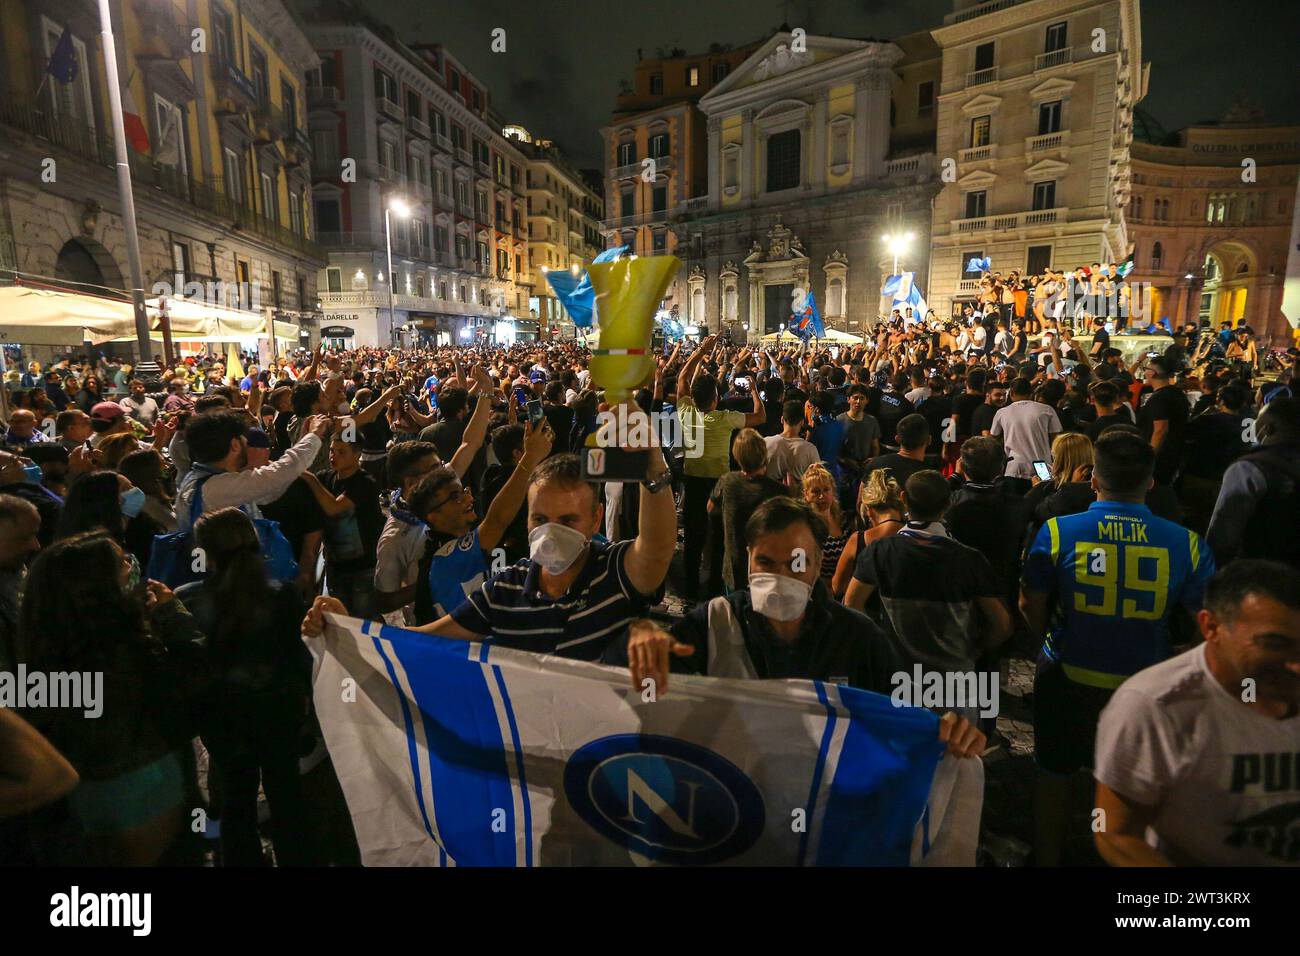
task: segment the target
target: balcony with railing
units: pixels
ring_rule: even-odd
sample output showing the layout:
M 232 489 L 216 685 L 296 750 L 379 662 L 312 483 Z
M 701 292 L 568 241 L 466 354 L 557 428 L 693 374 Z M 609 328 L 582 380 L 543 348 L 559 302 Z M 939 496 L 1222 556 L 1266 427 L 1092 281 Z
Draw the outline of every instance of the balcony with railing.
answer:
M 453 150 L 452 144 L 450 139 L 445 133 L 433 133 L 432 140 L 439 149 L 450 154 Z
M 1069 136 L 1069 131 L 1057 131 L 1029 137 L 1025 139 L 1025 151 L 1026 155 L 1063 149 L 1068 146 Z
M 1068 219 L 1068 208 L 1053 208 L 1015 213 L 953 220 L 951 228 L 952 233 L 962 234 L 1011 231 L 1024 228 L 1063 223 Z
M 341 175 L 341 162 L 337 156 L 313 156 L 311 162 L 311 170 L 313 177 L 337 180 Z
M 473 164 L 473 160 L 469 150 L 464 147 L 455 147 L 455 156 L 458 161 L 468 166 Z
M 137 201 L 143 204 L 151 201 L 178 202 L 262 239 L 288 247 L 313 258 L 324 258 L 317 244 L 263 215 L 251 205 L 252 199 L 241 190 L 227 190 L 221 177 L 201 181 L 191 179 L 175 167 L 157 162 L 151 157 L 128 149 L 128 161 Z M 56 148 L 109 170 L 115 169 L 115 153 L 110 137 L 68 117 L 55 117 L 25 105 L 4 101 L 0 106 L 0 124 L 45 142 Z M 105 172 L 105 184 L 110 181 L 111 173 Z M 5 141 L 13 141 L 13 135 L 5 134 Z
M 1037 54 L 1034 63 L 1034 70 L 1037 71 L 1071 63 L 1072 59 L 1072 48 L 1067 47 L 1056 50 Z
M 253 110 L 260 101 L 259 93 L 249 77 L 243 73 L 235 63 L 216 55 L 212 61 L 214 82 L 218 96 L 229 101 L 238 112 Z
M 958 156 L 959 163 L 963 164 L 991 160 L 995 159 L 997 150 L 996 144 L 987 144 L 960 150 Z
M 404 114 L 402 108 L 398 103 L 381 96 L 376 96 L 376 106 L 379 113 L 401 122 L 404 118 Z
M 611 174 L 611 178 L 616 179 L 621 179 L 632 178 L 640 175 L 642 168 L 641 161 L 638 160 L 630 164 L 622 165 L 614 169 Z
M 341 105 L 337 87 L 330 85 L 308 86 L 306 90 L 307 105 L 309 109 L 334 109 Z
M 966 76 L 966 88 L 997 81 L 999 74 L 999 68 L 996 66 L 968 72 Z
M 885 163 L 885 176 L 890 178 L 895 177 L 917 177 L 930 175 L 933 170 L 934 153 L 924 153 L 887 159 Z
M 491 176 L 491 168 L 488 161 L 481 159 L 477 159 L 475 163 L 475 167 L 480 174 L 484 176 Z
M 962 22 L 980 16 L 1012 7 L 1027 0 L 990 0 L 990 2 L 951 13 L 946 15 L 943 21 L 945 25 Z
M 292 126 L 285 111 L 268 100 L 261 100 L 253 107 L 252 114 L 254 124 L 259 133 L 254 142 L 265 143 L 278 141 L 291 132 Z
M 413 115 L 409 115 L 406 121 L 408 132 L 427 140 L 431 138 L 431 133 L 429 125 L 424 121 Z
M 142 41 L 141 48 L 136 55 L 141 59 L 165 58 L 171 60 L 187 59 L 191 52 L 191 38 L 189 29 L 180 22 L 172 4 L 159 4 L 146 0 L 136 0 L 133 4 L 136 13 Z

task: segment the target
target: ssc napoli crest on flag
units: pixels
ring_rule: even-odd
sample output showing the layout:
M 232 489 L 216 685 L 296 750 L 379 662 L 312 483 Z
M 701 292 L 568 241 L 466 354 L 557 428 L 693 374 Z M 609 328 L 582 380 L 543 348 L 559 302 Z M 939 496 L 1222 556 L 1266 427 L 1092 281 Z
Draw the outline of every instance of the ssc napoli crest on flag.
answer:
M 763 830 L 765 813 L 762 796 L 751 780 L 732 763 L 709 750 L 675 738 L 637 735 L 617 735 L 590 742 L 569 758 L 564 777 L 566 796 L 578 814 L 599 833 L 655 862 L 693 864 L 715 863 L 743 852 L 753 845 Z

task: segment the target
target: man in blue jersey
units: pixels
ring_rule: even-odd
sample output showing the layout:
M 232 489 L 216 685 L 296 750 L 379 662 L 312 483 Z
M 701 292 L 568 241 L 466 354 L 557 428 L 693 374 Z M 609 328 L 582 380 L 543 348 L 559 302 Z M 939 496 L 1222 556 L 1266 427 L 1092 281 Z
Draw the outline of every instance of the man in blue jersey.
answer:
M 525 500 L 532 470 L 549 455 L 554 435 L 544 420 L 538 428 L 529 425 L 523 440 L 523 454 L 507 481 L 490 503 L 481 524 L 478 520 L 471 489 L 452 468 L 440 465 L 418 483 L 408 502 L 412 513 L 422 518 L 427 526 L 426 550 L 420 564 L 415 593 L 415 625 L 427 625 L 452 612 L 480 587 L 493 570 L 493 554 Z M 506 566 L 503 559 L 496 571 Z
M 1020 604 L 1032 636 L 1044 635 L 1034 686 L 1035 757 L 1039 771 L 1036 792 L 1036 849 L 1039 865 L 1057 865 L 1063 840 L 1070 773 L 1091 766 L 1098 717 L 1115 689 L 1130 675 L 1173 656 L 1168 623 L 1176 607 L 1199 610 L 1204 588 L 1215 569 L 1213 554 L 1198 535 L 1172 522 L 1155 517 L 1143 501 L 1154 480 L 1155 450 L 1137 434 L 1118 430 L 1102 435 L 1096 446 L 1092 486 L 1099 498 L 1085 512 L 1054 518 L 1044 524 L 1025 558 Z

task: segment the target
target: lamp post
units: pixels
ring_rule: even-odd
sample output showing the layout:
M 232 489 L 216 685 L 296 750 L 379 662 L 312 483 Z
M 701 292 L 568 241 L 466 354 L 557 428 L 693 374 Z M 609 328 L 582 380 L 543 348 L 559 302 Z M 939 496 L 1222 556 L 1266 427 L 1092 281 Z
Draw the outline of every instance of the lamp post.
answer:
M 98 7 L 101 30 L 101 39 L 109 97 L 115 161 L 131 285 L 131 294 L 139 358 L 135 372 L 140 378 L 155 378 L 161 371 L 153 360 L 150 326 L 145 305 L 142 274 L 142 267 L 127 144 L 125 134 L 122 100 L 109 0 L 99 0 Z
M 391 235 L 391 214 L 394 213 L 404 219 L 410 216 L 411 209 L 401 198 L 392 198 L 385 205 L 384 213 L 385 217 L 385 228 L 387 255 L 389 315 L 390 321 L 390 338 L 396 343 L 397 336 L 395 326 L 394 293 L 394 280 L 392 258 Z
M 898 275 L 898 264 L 900 253 L 904 252 L 915 237 L 913 232 L 909 231 L 903 234 L 886 234 L 881 237 L 893 257 L 893 266 L 892 275 Z

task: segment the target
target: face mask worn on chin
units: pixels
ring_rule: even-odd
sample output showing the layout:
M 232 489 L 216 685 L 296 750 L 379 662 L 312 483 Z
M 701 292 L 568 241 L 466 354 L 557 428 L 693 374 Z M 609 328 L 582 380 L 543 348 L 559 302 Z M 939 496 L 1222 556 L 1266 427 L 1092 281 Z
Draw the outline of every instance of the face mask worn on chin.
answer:
M 803 615 L 811 596 L 812 587 L 804 582 L 787 576 L 768 573 L 757 573 L 749 576 L 749 588 L 753 607 L 759 613 L 776 621 L 793 621 Z
M 120 504 L 123 515 L 128 518 L 133 518 L 139 515 L 145 503 L 146 496 L 142 489 L 134 487 L 120 494 Z
M 569 569 L 582 553 L 588 543 L 588 537 L 581 532 L 567 526 L 556 523 L 547 523 L 533 529 L 529 535 L 530 558 L 550 574 L 559 575 Z

